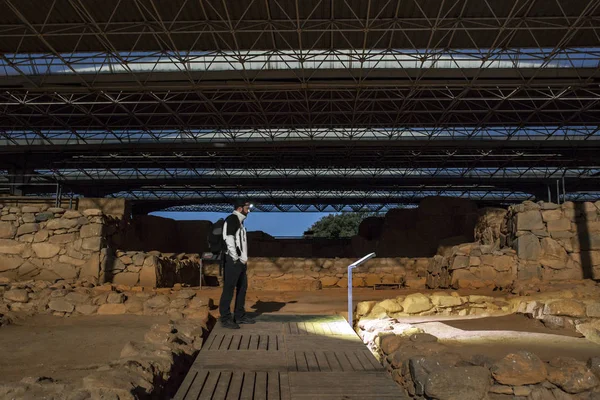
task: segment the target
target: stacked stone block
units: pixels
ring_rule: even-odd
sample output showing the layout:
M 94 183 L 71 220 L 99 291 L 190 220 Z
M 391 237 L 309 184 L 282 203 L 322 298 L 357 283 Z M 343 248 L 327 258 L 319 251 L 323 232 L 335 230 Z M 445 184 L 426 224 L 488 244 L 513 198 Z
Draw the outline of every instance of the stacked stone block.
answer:
M 99 254 L 105 244 L 103 236 L 103 213 L 96 209 L 88 209 L 82 212 L 60 208 L 27 205 L 20 207 L 0 207 L 0 276 L 16 280 L 36 279 L 54 281 L 61 279 L 87 278 L 96 281 L 99 276 Z

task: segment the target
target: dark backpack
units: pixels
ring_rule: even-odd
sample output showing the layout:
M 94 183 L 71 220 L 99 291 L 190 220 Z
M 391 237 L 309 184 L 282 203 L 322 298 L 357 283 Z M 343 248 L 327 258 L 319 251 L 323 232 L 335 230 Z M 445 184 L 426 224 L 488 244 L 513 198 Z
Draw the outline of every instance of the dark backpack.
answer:
M 213 224 L 212 224 L 211 228 L 208 234 L 208 243 L 210 251 L 214 254 L 219 254 L 225 251 L 225 243 L 223 239 L 223 228 L 225 219 L 221 218 Z

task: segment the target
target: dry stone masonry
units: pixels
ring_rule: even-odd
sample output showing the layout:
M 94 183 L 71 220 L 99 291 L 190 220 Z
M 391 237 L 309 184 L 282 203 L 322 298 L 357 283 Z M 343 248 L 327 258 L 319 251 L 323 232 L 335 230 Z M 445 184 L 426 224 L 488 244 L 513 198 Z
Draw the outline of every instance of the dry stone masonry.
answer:
M 554 357 L 547 361 L 542 361 L 541 356 L 527 351 L 519 351 L 498 359 L 482 354 L 464 354 L 454 346 L 447 344 L 416 326 L 406 322 L 408 317 L 436 315 L 503 315 L 511 313 L 521 313 L 540 320 L 549 327 L 573 329 L 585 335 L 587 339 L 600 343 L 599 329 L 600 325 L 599 311 L 600 305 L 597 294 L 597 286 L 591 282 L 582 285 L 575 290 L 509 297 L 472 295 L 464 296 L 456 292 L 417 293 L 381 301 L 360 302 L 356 308 L 357 323 L 355 329 L 364 342 L 388 370 L 403 392 L 412 398 L 467 399 L 595 399 L 600 395 L 600 359 L 592 357 L 587 362 L 568 357 Z
M 507 217 L 507 227 L 509 243 L 516 251 L 520 262 L 518 270 L 518 279 L 556 280 L 589 278 L 598 279 L 600 275 L 600 201 L 593 203 L 589 202 L 576 204 L 571 202 L 566 202 L 560 206 L 552 203 L 538 203 L 526 202 L 510 208 Z
M 44 206 L 25 206 L 21 207 L 2 207 L 0 221 L 0 276 L 14 280 L 24 280 L 33 279 L 53 281 L 65 279 L 88 278 L 97 281 L 100 271 L 100 250 L 104 247 L 103 228 L 103 216 L 100 210 L 90 209 L 82 212 Z
M 384 218 L 376 217 L 368 218 L 361 224 L 358 235 L 350 241 L 360 257 L 369 251 L 377 251 L 377 258 L 355 270 L 354 285 L 358 287 L 372 287 L 378 285 L 396 285 L 413 289 L 476 289 L 485 288 L 510 291 L 516 282 L 556 282 L 600 277 L 600 202 L 575 204 L 570 202 L 562 204 L 524 202 L 508 209 L 488 208 L 477 209 L 472 202 L 462 199 L 431 198 L 424 200 L 418 209 L 389 211 Z M 189 249 L 198 242 L 198 249 L 204 249 L 207 224 L 202 221 L 180 226 L 179 222 L 148 216 L 139 220 L 129 220 L 122 216 L 108 216 L 98 209 L 80 211 L 49 207 L 24 205 L 0 207 L 0 276 L 15 281 L 33 279 L 55 282 L 60 279 L 85 279 L 95 283 L 110 282 L 132 286 L 169 287 L 176 283 L 199 285 L 201 264 L 199 253 L 161 251 L 160 240 L 150 234 L 153 228 L 159 229 L 156 234 L 161 237 L 163 228 L 178 238 L 186 237 L 184 248 Z M 259 257 L 250 255 L 249 266 L 250 285 L 259 290 L 314 290 L 347 286 L 347 266 L 355 261 L 356 257 L 290 257 L 283 253 L 280 257 Z M 252 244 L 258 253 L 284 248 L 258 232 Z M 214 283 L 219 279 L 217 264 L 205 265 L 204 272 Z M 393 253 L 402 254 L 408 249 L 423 256 L 395 257 Z M 339 241 L 333 241 L 331 251 L 343 254 Z M 176 249 L 176 243 L 167 242 L 169 248 Z M 150 245 L 156 246 L 156 250 L 148 250 Z M 302 245 L 311 247 L 310 240 Z
M 167 315 L 174 320 L 194 318 L 208 318 L 208 304 L 196 296 L 196 290 L 177 284 L 172 288 L 164 288 L 152 289 L 133 286 L 109 284 L 95 285 L 87 281 L 66 281 L 62 280 L 55 283 L 34 280 L 10 283 L 0 277 L 0 315 L 9 320 L 12 314 L 19 312 L 26 315 L 41 314 L 48 314 L 67 317 L 81 315 L 117 315 L 122 314 L 145 315 Z
M 185 282 L 198 284 L 200 280 L 200 261 L 197 255 L 179 254 L 166 254 L 156 251 L 129 251 L 115 250 L 113 239 L 115 227 L 122 219 L 108 216 L 98 209 L 72 210 L 44 205 L 27 205 L 19 207 L 5 207 L 0 205 L 0 277 L 15 281 L 40 280 L 54 282 L 63 279 L 80 279 L 95 283 L 111 282 L 123 285 L 153 287 L 171 287 L 177 283 Z

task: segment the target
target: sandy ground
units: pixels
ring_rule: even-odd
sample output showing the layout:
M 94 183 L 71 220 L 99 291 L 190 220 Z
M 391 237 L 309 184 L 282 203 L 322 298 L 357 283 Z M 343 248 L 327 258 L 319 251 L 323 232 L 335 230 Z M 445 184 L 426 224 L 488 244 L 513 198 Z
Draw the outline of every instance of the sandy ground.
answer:
M 154 323 L 166 321 L 166 317 L 132 316 L 87 316 L 67 318 L 39 315 L 0 328 L 0 383 L 14 382 L 28 376 L 47 376 L 67 382 L 72 382 L 89 374 L 91 369 L 119 358 L 120 353 L 125 343 L 130 340 L 143 340 L 144 335 Z

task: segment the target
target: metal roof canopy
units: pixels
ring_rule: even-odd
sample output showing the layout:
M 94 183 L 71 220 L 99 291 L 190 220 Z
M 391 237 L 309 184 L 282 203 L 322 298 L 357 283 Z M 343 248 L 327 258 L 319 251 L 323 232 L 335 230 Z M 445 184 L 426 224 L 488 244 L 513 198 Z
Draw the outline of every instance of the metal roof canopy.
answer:
M 206 209 L 217 209 L 231 197 L 254 193 L 265 210 L 361 209 L 384 209 L 390 204 L 416 203 L 426 195 L 458 195 L 490 204 L 545 198 L 548 186 L 564 179 L 569 199 L 594 199 L 600 191 L 599 133 L 600 119 L 600 1 L 572 0 L 538 1 L 346 0 L 271 0 L 240 3 L 216 0 L 159 2 L 147 0 L 88 2 L 80 0 L 0 0 L 0 151 L 0 189 L 23 188 L 25 194 L 43 194 L 55 181 L 75 194 L 129 197 L 144 211 L 202 203 Z
M 94 51 L 110 46 L 112 50 L 154 51 L 160 46 L 174 50 L 241 49 L 329 49 L 344 46 L 355 48 L 474 48 L 497 47 L 517 44 L 521 47 L 590 46 L 598 42 L 598 1 L 584 0 L 531 1 L 513 0 L 468 1 L 418 0 L 399 1 L 381 0 L 276 0 L 239 2 L 215 0 L 188 1 L 184 0 L 159 1 L 141 0 L 124 1 L 110 0 L 91 2 L 72 0 L 41 1 L 37 0 L 4 0 L 0 5 L 0 21 L 3 31 L 0 48 L 23 53 L 46 52 L 50 46 L 57 52 Z

